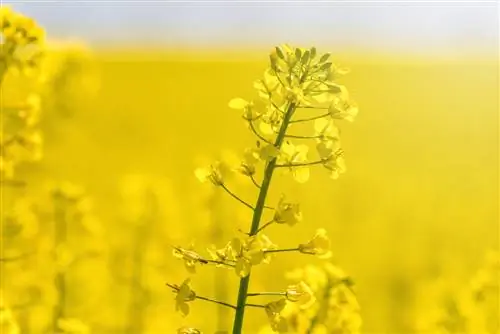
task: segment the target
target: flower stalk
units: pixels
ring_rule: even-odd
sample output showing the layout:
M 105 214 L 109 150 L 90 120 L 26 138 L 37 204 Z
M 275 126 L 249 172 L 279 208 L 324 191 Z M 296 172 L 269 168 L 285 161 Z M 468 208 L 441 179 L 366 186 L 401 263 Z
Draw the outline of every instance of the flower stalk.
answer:
M 276 165 L 277 159 L 273 158 L 267 165 L 264 174 L 264 178 L 260 190 L 252 220 L 249 236 L 257 235 L 268 192 Z M 238 334 L 242 332 L 243 323 L 245 311 L 245 307 L 251 275 L 250 274 L 240 279 L 235 317 L 234 318 L 232 334 Z M 274 146 L 280 148 L 284 140 L 289 123 L 295 110 L 295 104 L 291 103 L 287 110 L 277 137 Z
M 187 270 L 194 274 L 196 265 L 207 264 L 233 269 L 240 278 L 236 306 L 228 305 L 235 310 L 232 328 L 232 334 L 242 334 L 246 307 L 251 307 L 264 309 L 273 330 L 277 332 L 286 332 L 287 320 L 281 313 L 289 302 L 304 310 L 316 302 L 312 290 L 305 282 L 289 286 L 285 292 L 249 292 L 252 268 L 257 265 L 270 262 L 272 257 L 279 253 L 294 252 L 326 258 L 330 256 L 330 242 L 325 230 L 319 229 L 309 241 L 298 245 L 280 248 L 261 232 L 272 224 L 293 226 L 304 220 L 299 204 L 289 200 L 283 193 L 277 205 L 271 208 L 266 203 L 275 171 L 281 168 L 290 173 L 297 182 L 304 183 L 309 179 L 309 166 L 321 165 L 330 171 L 330 177 L 335 179 L 345 171 L 338 132 L 334 119 L 352 120 L 357 112 L 355 104 L 349 103 L 345 89 L 334 82 L 336 70 L 328 60 L 329 54 L 316 58 L 316 49 L 293 48 L 287 45 L 274 49 L 270 56 L 271 66 L 264 72 L 264 78 L 253 83 L 259 94 L 259 99 L 248 101 L 241 98 L 234 98 L 227 104 L 230 108 L 242 111 L 242 116 L 251 131 L 257 138 L 256 146 L 246 149 L 238 167 L 218 161 L 205 168 L 198 168 L 194 173 L 200 181 L 222 189 L 241 204 L 253 211 L 249 230 L 234 238 L 221 249 L 209 248 L 211 261 L 192 249 L 178 247 L 174 248 L 174 256 L 183 260 Z M 258 194 L 254 205 L 244 200 L 229 189 L 225 182 L 232 171 L 248 177 Z M 190 279 L 186 279 L 176 292 L 176 308 L 186 316 L 189 311 L 189 302 L 200 299 L 222 304 L 226 303 L 205 297 L 199 298 L 189 286 Z M 287 134 L 289 127 L 294 123 L 314 121 L 314 135 Z M 319 159 L 308 160 L 309 145 L 294 145 L 290 139 L 305 139 L 315 141 Z M 327 109 L 329 113 L 293 120 L 297 109 Z M 247 303 L 247 298 L 256 296 L 272 296 L 280 298 L 265 304 Z M 256 167 L 260 162 L 264 165 L 261 183 L 255 180 Z M 274 211 L 272 220 L 262 221 L 265 209 Z

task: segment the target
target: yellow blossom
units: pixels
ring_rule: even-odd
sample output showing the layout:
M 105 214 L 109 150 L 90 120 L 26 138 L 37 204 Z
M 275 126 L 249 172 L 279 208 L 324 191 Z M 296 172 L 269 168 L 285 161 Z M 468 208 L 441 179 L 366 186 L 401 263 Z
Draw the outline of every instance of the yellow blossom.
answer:
M 175 301 L 176 299 L 176 311 L 180 311 L 184 316 L 188 316 L 190 309 L 188 303 L 196 299 L 196 293 L 191 289 L 190 284 L 191 279 L 187 278 L 189 279 L 184 280 L 180 286 L 174 285 L 173 287 L 176 294 Z
M 180 247 L 174 247 L 173 252 L 173 256 L 184 261 L 185 266 L 187 270 L 191 273 L 195 273 L 195 268 L 196 264 L 201 263 L 206 263 L 206 260 L 205 260 L 197 253 L 193 251 L 191 246 L 191 249 L 184 249 Z
M 299 304 L 300 307 L 305 309 L 311 306 L 316 300 L 313 292 L 309 286 L 303 281 L 301 281 L 297 284 L 291 285 L 287 287 L 286 294 L 286 298 L 290 301 Z
M 346 97 L 336 97 L 332 102 L 329 108 L 329 112 L 332 118 L 353 122 L 358 113 L 358 107 L 356 103 L 350 100 Z
M 309 149 L 307 145 L 294 145 L 288 141 L 282 144 L 281 150 L 281 154 L 278 163 L 282 165 L 288 166 L 292 173 L 295 180 L 300 183 L 305 183 L 309 179 L 310 173 L 308 166 L 303 166 L 301 165 L 307 162 L 307 154 Z M 298 165 L 300 166 L 293 166 Z
M 223 185 L 224 181 L 223 175 L 223 171 L 221 167 L 222 164 L 220 162 L 216 162 L 209 167 L 207 168 L 199 168 L 195 170 L 195 175 L 201 183 L 210 182 L 215 186 L 219 186 Z
M 252 236 L 243 241 L 237 238 L 233 239 L 231 243 L 231 247 L 235 255 L 236 261 L 235 270 L 237 275 L 241 277 L 247 276 L 250 272 L 252 266 L 264 263 L 269 263 L 270 259 L 270 255 L 265 253 L 266 250 L 276 249 L 276 247 L 266 235 L 262 234 L 257 234 L 259 235 Z
M 299 245 L 299 251 L 306 254 L 310 254 L 317 255 L 322 258 L 327 258 L 331 256 L 330 245 L 330 241 L 326 234 L 326 229 L 318 229 L 315 234 L 313 238 L 306 243 Z
M 302 213 L 300 210 L 300 204 L 296 203 L 287 202 L 285 197 L 286 196 L 282 195 L 275 211 L 274 217 L 274 221 L 279 224 L 287 224 L 292 226 L 302 221 Z

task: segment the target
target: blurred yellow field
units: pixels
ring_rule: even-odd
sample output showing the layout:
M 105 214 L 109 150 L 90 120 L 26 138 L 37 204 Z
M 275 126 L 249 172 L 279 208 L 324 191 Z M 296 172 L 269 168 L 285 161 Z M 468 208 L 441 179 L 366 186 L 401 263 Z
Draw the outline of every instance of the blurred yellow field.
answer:
M 175 297 L 166 282 L 179 284 L 189 275 L 182 262 L 172 256 L 172 246 L 194 244 L 201 252 L 212 243 L 221 247 L 241 230 L 248 231 L 251 215 L 223 191 L 198 182 L 193 171 L 219 158 L 234 159 L 255 141 L 239 112 L 227 107 L 234 97 L 250 98 L 255 94 L 252 85 L 269 65 L 267 52 L 236 55 L 216 50 L 210 54 L 139 49 L 135 50 L 54 51 L 48 55 L 57 67 L 42 88 L 9 74 L 2 84 L 2 105 L 24 99 L 32 89 L 42 96 L 40 126 L 43 137 L 43 157 L 39 162 L 19 164 L 14 177 L 27 183 L 26 187 L 2 187 L 2 308 L 0 318 L 5 333 L 173 333 L 181 326 L 197 327 L 205 333 L 232 330 L 233 310 L 199 301 L 192 302 L 187 318 L 175 311 Z M 333 257 L 327 261 L 341 268 L 352 278 L 362 323 L 359 332 L 370 334 L 443 333 L 500 334 L 499 282 L 498 171 L 498 61 L 475 59 L 457 62 L 427 59 L 401 59 L 332 53 L 333 60 L 352 71 L 341 80 L 361 109 L 354 123 L 342 122 L 340 128 L 348 171 L 337 180 L 331 180 L 322 168 L 312 168 L 310 180 L 303 185 L 279 174 L 273 181 L 270 203 L 276 203 L 282 190 L 300 202 L 304 218 L 296 227 L 282 226 L 265 230 L 277 245 L 299 244 L 320 228 L 328 230 Z M 251 290 L 277 291 L 287 284 L 285 273 L 311 264 L 321 266 L 324 260 L 285 253 L 271 263 L 252 270 Z M 192 278 L 193 289 L 199 294 L 236 304 L 238 279 L 233 271 L 203 266 Z M 268 325 L 265 312 L 256 308 L 245 311 L 245 333 L 258 333 Z M 254 204 L 257 192 L 246 183 L 237 180 L 230 186 L 239 196 Z M 54 330 L 55 315 L 65 321 Z M 25 257 L 10 262 L 8 258 L 27 253 Z M 330 333 L 355 333 L 347 328 Z

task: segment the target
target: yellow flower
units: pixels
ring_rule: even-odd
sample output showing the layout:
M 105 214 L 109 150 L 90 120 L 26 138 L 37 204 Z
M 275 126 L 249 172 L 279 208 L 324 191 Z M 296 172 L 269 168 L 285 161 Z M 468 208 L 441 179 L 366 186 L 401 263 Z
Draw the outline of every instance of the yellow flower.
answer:
M 318 229 L 315 234 L 313 238 L 306 243 L 299 245 L 299 251 L 306 254 L 318 255 L 321 258 L 327 258 L 331 256 L 330 245 L 330 241 L 326 234 L 326 229 Z
M 292 301 L 290 302 L 298 303 L 300 307 L 304 309 L 309 307 L 315 303 L 316 299 L 312 290 L 304 281 L 301 281 L 297 284 L 291 285 L 287 288 L 286 292 L 286 296 L 287 300 Z
M 295 87 L 291 88 L 287 88 L 286 92 L 286 96 L 289 102 L 290 101 L 291 103 L 300 104 L 304 101 L 305 98 L 303 90 L 299 87 Z
M 269 303 L 265 305 L 265 311 L 267 315 L 272 329 L 276 332 L 283 333 L 287 333 L 288 325 L 286 319 L 280 314 L 287 305 L 287 298 L 281 298 L 281 299 Z
M 307 162 L 307 154 L 309 149 L 307 145 L 298 145 L 296 146 L 289 142 L 284 142 L 281 148 L 281 154 L 279 158 L 279 164 L 287 165 L 292 172 L 294 178 L 297 182 L 301 183 L 305 183 L 309 179 L 310 173 L 308 166 L 293 166 L 303 164 Z
M 331 171 L 330 176 L 332 179 L 336 179 L 341 175 L 339 174 L 345 173 L 346 169 L 345 161 L 342 155 L 342 154 L 337 153 L 329 158 L 323 165 L 323 166 L 329 170 Z
M 240 165 L 237 169 L 237 171 L 244 175 L 249 176 L 251 176 L 255 174 L 256 170 L 256 166 L 259 161 L 260 161 L 260 150 L 257 148 L 247 148 L 244 153 L 242 161 Z
M 184 261 L 185 266 L 189 273 L 195 273 L 195 265 L 198 263 L 206 263 L 206 260 L 205 260 L 197 253 L 192 250 L 193 247 L 191 245 L 190 249 L 186 249 L 179 247 L 174 247 L 173 252 L 173 256 Z
M 264 72 L 264 79 L 261 79 L 254 82 L 254 88 L 257 90 L 260 97 L 266 100 L 270 100 L 273 92 L 277 90 L 279 86 L 279 81 L 274 72 L 270 68 Z
M 314 125 L 315 132 L 315 136 L 319 137 L 318 140 L 320 142 L 326 141 L 326 142 L 339 140 L 340 135 L 339 130 L 335 125 L 331 119 L 322 118 L 315 120 Z
M 176 294 L 175 301 L 176 299 L 176 311 L 180 311 L 184 316 L 188 316 L 190 309 L 188 303 L 196 299 L 196 293 L 191 289 L 190 284 L 191 279 L 187 278 L 180 286 L 175 285 L 171 287 L 173 287 Z
M 41 108 L 41 100 L 39 95 L 35 94 L 30 94 L 26 100 L 26 103 L 22 107 L 18 114 L 21 119 L 25 120 L 27 127 L 32 127 L 37 124 L 39 119 Z
M 252 236 L 243 241 L 237 238 L 233 239 L 231 243 L 231 247 L 235 255 L 236 261 L 235 270 L 237 275 L 241 277 L 247 276 L 250 272 L 252 266 L 264 263 L 269 263 L 270 259 L 270 255 L 265 253 L 266 250 L 276 249 L 276 247 L 266 235 L 258 234 L 259 235 Z
M 199 168 L 195 170 L 195 175 L 202 183 L 209 182 L 216 186 L 220 186 L 224 183 L 222 167 L 220 162 L 216 162 L 209 167 L 207 168 Z
M 358 108 L 356 103 L 348 100 L 348 97 L 335 97 L 335 98 L 329 108 L 329 112 L 332 118 L 353 122 L 358 113 Z
M 209 254 L 214 261 L 222 262 L 226 262 L 228 260 L 232 260 L 233 256 L 233 251 L 231 246 L 231 242 L 227 243 L 225 247 L 221 249 L 216 249 L 215 245 L 211 245 L 211 247 L 207 248 L 207 250 Z M 222 264 L 218 265 L 215 266 L 222 266 Z
M 302 221 L 302 213 L 300 210 L 300 205 L 297 203 L 293 203 L 287 202 L 285 197 L 286 196 L 282 195 L 279 202 L 274 215 L 274 221 L 279 224 L 287 224 L 292 226 Z

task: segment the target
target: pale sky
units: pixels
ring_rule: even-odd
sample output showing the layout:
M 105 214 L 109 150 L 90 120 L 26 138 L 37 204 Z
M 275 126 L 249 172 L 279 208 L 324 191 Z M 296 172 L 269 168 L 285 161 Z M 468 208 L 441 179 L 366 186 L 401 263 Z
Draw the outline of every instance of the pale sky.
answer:
M 49 35 L 60 38 L 75 37 L 97 44 L 136 42 L 157 42 L 167 46 L 207 47 L 212 46 L 253 47 L 265 47 L 286 42 L 320 46 L 325 45 L 342 48 L 418 54 L 479 53 L 498 54 L 499 26 L 499 5 L 498 1 L 378 1 L 298 1 L 294 0 L 256 1 L 228 0 L 224 1 L 114 0 L 72 0 L 60 1 L 14 0 L 3 2 L 11 5 L 16 9 L 34 17 L 47 29 Z

